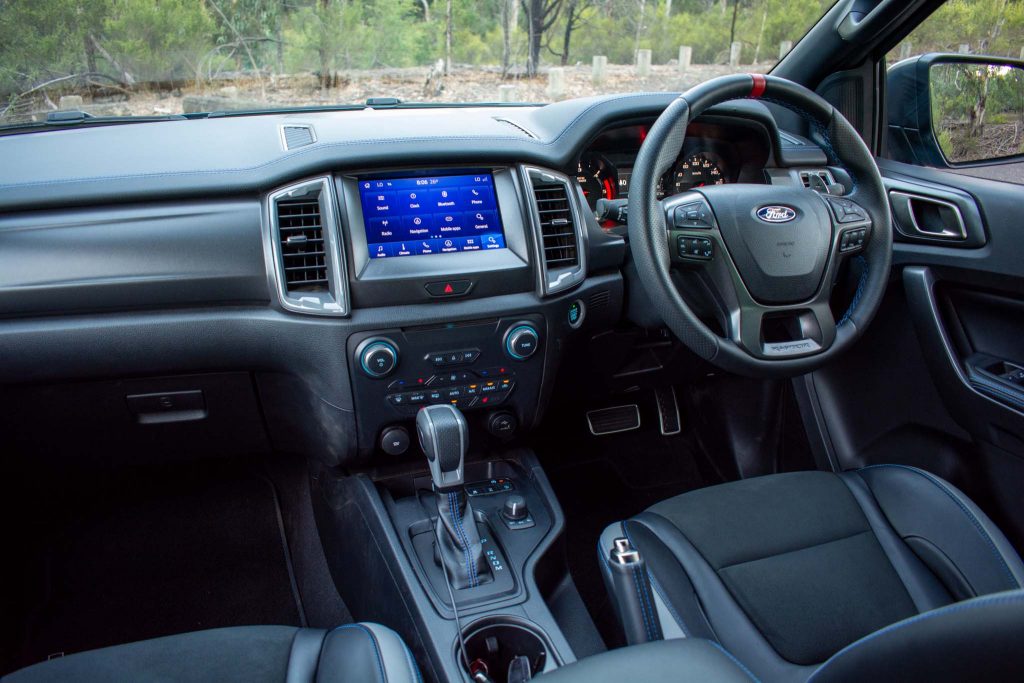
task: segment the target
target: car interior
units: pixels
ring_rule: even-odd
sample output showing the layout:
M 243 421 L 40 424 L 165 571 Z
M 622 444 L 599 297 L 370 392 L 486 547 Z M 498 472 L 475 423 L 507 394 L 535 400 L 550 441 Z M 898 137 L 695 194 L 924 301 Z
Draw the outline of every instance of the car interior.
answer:
M 732 73 L 680 93 L 635 93 L 566 99 L 545 105 L 407 106 L 394 102 L 337 111 L 272 112 L 114 125 L 72 124 L 0 137 L 0 460 L 4 486 L 3 681 L 429 681 L 433 682 L 1019 680 L 1024 676 L 1024 253 L 1021 150 L 996 159 L 952 160 L 939 139 L 933 97 L 942 68 L 1016 74 L 1024 61 L 980 54 L 932 53 L 894 62 L 889 53 L 943 4 L 930 0 L 838 0 L 769 74 Z

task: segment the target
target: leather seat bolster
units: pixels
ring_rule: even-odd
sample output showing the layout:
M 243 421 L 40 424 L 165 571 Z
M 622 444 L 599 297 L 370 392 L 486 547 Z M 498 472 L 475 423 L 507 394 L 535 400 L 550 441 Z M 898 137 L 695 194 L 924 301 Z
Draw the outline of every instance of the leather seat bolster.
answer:
M 592 683 L 596 681 L 643 681 L 647 683 L 704 683 L 711 680 L 717 683 L 749 683 L 757 680 L 737 660 L 715 643 L 699 639 L 677 639 L 668 641 L 656 641 L 613 650 L 586 658 L 538 677 L 542 683 Z
M 876 680 L 910 680 L 936 683 L 992 680 L 1020 680 L 1024 667 L 1024 651 L 1021 647 L 1021 625 L 1024 621 L 1024 590 L 1015 590 L 971 599 L 903 620 L 878 631 L 848 646 L 831 657 L 809 680 L 815 683 L 841 683 Z
M 862 478 L 855 473 L 844 473 L 839 476 L 850 490 L 863 512 L 876 538 L 906 589 L 918 612 L 924 612 L 944 606 L 954 601 L 953 597 L 930 569 L 906 544 L 892 528 Z
M 75 654 L 30 666 L 3 678 L 4 683 L 40 683 L 72 680 L 85 682 L 160 681 L 275 683 L 420 683 L 420 675 L 411 654 L 399 636 L 392 630 L 376 624 L 348 624 L 330 631 L 280 626 L 254 626 L 216 629 L 164 637 Z
M 1024 587 L 1024 565 L 1004 535 L 980 509 L 953 485 L 920 469 L 901 465 L 876 465 L 859 470 L 855 474 L 864 481 L 893 529 L 946 585 L 947 590 L 956 598 L 961 599 Z

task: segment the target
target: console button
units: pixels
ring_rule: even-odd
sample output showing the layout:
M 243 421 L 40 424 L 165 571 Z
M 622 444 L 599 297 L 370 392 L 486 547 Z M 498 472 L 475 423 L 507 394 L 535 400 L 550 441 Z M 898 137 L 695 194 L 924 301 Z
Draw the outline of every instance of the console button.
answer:
M 502 410 L 494 413 L 489 416 L 487 422 L 487 429 L 491 434 L 500 438 L 508 438 L 514 434 L 518 426 L 517 420 L 514 414 L 506 410 Z
M 505 338 L 505 348 L 508 355 L 515 360 L 523 361 L 528 359 L 536 352 L 539 345 L 539 335 L 537 331 L 531 324 L 521 323 L 510 328 Z
M 356 355 L 361 368 L 366 375 L 372 378 L 381 378 L 386 376 L 394 370 L 398 363 L 398 351 L 396 346 L 389 340 L 381 338 L 372 338 L 364 341 L 356 348 Z
M 385 430 L 382 434 L 380 444 L 381 450 L 390 455 L 401 455 L 408 449 L 410 442 L 408 431 L 403 427 L 392 427 Z
M 449 280 L 427 283 L 425 286 L 426 291 L 433 297 L 450 297 L 459 296 L 467 293 L 472 288 L 472 281 L 468 280 Z
M 392 405 L 396 406 L 400 406 L 405 405 L 409 403 L 408 394 L 398 393 L 387 395 L 387 399 Z
M 446 399 L 445 392 L 441 390 L 429 390 L 426 397 L 428 402 L 432 404 L 441 402 Z
M 416 391 L 414 392 L 409 392 L 405 394 L 407 398 L 408 403 L 414 405 L 423 403 L 427 401 L 427 396 L 426 392 L 422 391 Z

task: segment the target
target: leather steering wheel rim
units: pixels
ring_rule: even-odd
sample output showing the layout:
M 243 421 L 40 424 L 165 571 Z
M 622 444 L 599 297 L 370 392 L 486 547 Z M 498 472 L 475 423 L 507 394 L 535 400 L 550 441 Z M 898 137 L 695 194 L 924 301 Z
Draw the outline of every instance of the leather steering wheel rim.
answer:
M 633 167 L 628 210 L 628 229 L 632 254 L 641 284 L 671 331 L 698 356 L 727 371 L 755 377 L 791 376 L 812 371 L 830 362 L 854 344 L 877 312 L 887 285 L 892 257 L 892 224 L 886 192 L 875 159 L 852 125 L 831 105 L 815 93 L 786 79 L 765 75 L 737 74 L 712 79 L 687 91 L 669 105 L 648 132 Z M 794 211 L 810 226 L 827 214 L 830 223 L 824 258 L 827 262 L 815 298 L 815 317 L 830 319 L 834 330 L 828 330 L 829 321 L 823 321 L 821 348 L 767 356 L 778 345 L 756 348 L 737 332 L 737 338 L 719 335 L 697 316 L 681 294 L 673 277 L 676 244 L 669 244 L 670 216 L 666 215 L 666 201 L 656 199 L 657 183 L 681 153 L 688 123 L 714 105 L 737 99 L 757 99 L 786 107 L 808 121 L 812 139 L 825 150 L 829 165 L 844 170 L 852 182 L 842 198 L 868 218 L 856 227 L 866 225 L 868 238 L 855 257 L 863 259 L 861 279 L 850 307 L 837 322 L 823 313 L 821 304 L 832 291 L 832 278 L 841 259 L 850 257 L 840 250 L 841 233 L 848 232 L 834 199 L 824 197 L 808 189 L 783 188 L 773 185 L 727 185 L 695 191 L 687 199 L 710 202 L 710 213 L 720 219 L 712 194 L 724 200 L 743 194 L 743 188 L 762 188 L 764 200 L 757 200 L 757 191 L 750 191 L 753 212 L 779 194 L 802 203 L 805 210 Z M 761 315 L 776 315 L 772 311 L 800 310 L 801 301 L 788 302 L 783 307 L 761 304 L 750 292 L 750 280 L 737 270 L 739 237 L 728 243 L 717 230 L 708 236 L 716 248 L 714 260 L 730 264 L 737 275 L 735 286 Z M 810 196 L 797 192 L 815 193 L 815 201 L 831 207 L 822 213 L 811 202 Z M 742 220 L 750 224 L 750 217 L 736 211 Z M 822 227 L 818 232 L 825 238 L 826 232 Z

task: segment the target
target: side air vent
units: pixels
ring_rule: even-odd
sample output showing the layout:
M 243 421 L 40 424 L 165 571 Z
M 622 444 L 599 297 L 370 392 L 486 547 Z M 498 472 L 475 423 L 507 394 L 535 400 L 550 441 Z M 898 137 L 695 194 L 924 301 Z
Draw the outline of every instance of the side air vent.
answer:
M 345 286 L 344 259 L 339 238 L 334 201 L 329 178 L 323 178 L 285 188 L 270 195 L 268 202 L 271 223 L 270 240 L 274 250 L 277 280 L 282 305 L 289 310 L 320 315 L 344 315 L 347 311 L 347 290 Z
M 578 284 L 585 276 L 583 225 L 569 179 L 563 175 L 530 167 L 526 172 L 532 192 L 538 252 L 542 273 L 542 294 L 552 294 Z
M 311 126 L 307 125 L 283 125 L 281 129 L 282 142 L 286 150 L 290 150 L 306 146 L 313 144 L 316 140 L 314 132 Z
M 607 307 L 610 302 L 610 294 L 608 290 L 602 290 L 592 294 L 589 299 L 589 304 L 591 311 L 601 310 Z
M 277 201 L 278 226 L 284 272 L 285 289 L 288 293 L 301 292 L 329 292 L 327 276 L 326 256 L 319 195 L 298 199 Z
M 824 169 L 817 169 L 815 170 L 803 170 L 799 172 L 801 182 L 805 188 L 811 189 L 823 193 L 828 194 L 831 186 L 836 183 L 830 172 Z

